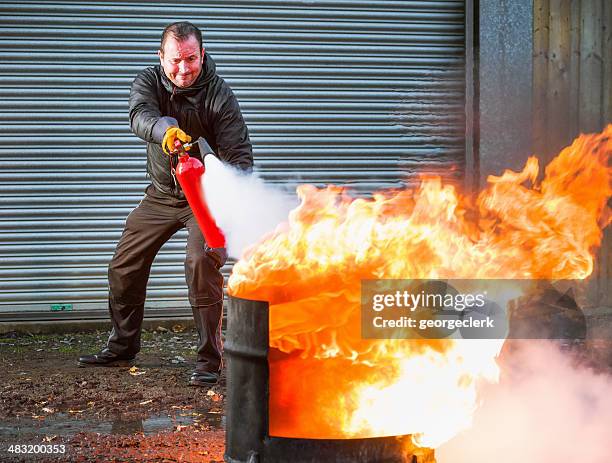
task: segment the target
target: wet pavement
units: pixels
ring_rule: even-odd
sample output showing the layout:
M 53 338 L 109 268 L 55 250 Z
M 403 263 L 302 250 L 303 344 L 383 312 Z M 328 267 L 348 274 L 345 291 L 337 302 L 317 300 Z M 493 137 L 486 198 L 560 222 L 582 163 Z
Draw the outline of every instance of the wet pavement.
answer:
M 212 428 L 224 430 L 225 426 L 225 416 L 219 412 L 199 411 L 188 411 L 184 413 L 172 415 L 165 414 L 153 415 L 146 418 L 125 418 L 121 417 L 111 420 L 79 419 L 69 415 L 61 413 L 47 417 L 43 420 L 28 418 L 20 418 L 13 420 L 0 421 L 0 434 L 5 439 L 54 435 L 60 437 L 70 437 L 86 429 L 89 432 L 101 434 L 127 435 L 140 433 L 145 435 L 149 435 L 183 426 L 206 423 Z
M 225 378 L 210 388 L 189 387 L 187 381 L 192 370 L 197 338 L 196 332 L 177 326 L 172 330 L 159 329 L 143 333 L 143 348 L 132 368 L 78 368 L 76 359 L 81 353 L 95 352 L 104 345 L 108 333 L 57 335 L 0 335 L 0 369 L 2 376 L 0 391 L 0 461 L 156 461 L 223 462 L 225 423 L 224 412 Z

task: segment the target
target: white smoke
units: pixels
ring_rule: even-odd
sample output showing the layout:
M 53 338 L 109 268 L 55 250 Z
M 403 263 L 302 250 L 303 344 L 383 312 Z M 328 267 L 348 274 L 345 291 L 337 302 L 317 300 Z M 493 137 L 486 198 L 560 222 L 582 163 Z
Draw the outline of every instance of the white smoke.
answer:
M 203 178 L 204 190 L 208 207 L 217 224 L 225 234 L 228 254 L 233 257 L 239 258 L 247 247 L 256 243 L 264 236 L 275 229 L 277 225 L 287 220 L 289 211 L 299 205 L 296 195 L 268 185 L 254 174 L 248 175 L 223 163 L 211 154 L 204 158 L 205 162 L 205 173 Z
M 609 463 L 612 459 L 612 376 L 599 374 L 590 369 L 574 365 L 569 357 L 548 343 L 536 341 L 512 341 L 511 345 L 519 346 L 503 364 L 500 384 L 486 386 L 481 396 L 482 404 L 475 414 L 473 426 L 436 450 L 437 463 L 557 463 L 575 461 L 586 463 Z

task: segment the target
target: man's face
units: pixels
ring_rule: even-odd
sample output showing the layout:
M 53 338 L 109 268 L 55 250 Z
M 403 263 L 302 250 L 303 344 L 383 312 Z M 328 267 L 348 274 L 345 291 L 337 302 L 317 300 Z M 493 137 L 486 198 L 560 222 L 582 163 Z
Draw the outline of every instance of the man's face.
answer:
M 186 40 L 180 41 L 171 35 L 166 40 L 163 50 L 158 52 L 161 65 L 166 75 L 177 87 L 184 88 L 190 87 L 197 79 L 202 69 L 204 53 L 204 48 L 200 49 L 199 44 L 195 36 L 190 36 Z

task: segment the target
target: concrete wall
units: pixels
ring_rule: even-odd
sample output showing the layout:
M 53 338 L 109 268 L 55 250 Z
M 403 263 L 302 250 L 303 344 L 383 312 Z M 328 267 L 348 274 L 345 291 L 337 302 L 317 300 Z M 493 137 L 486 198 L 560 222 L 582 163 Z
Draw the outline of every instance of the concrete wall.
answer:
M 533 0 L 479 0 L 479 69 L 478 76 L 480 97 L 477 118 L 480 131 L 479 164 L 481 186 L 489 174 L 501 174 L 505 168 L 520 169 L 531 152 L 532 126 L 532 50 Z

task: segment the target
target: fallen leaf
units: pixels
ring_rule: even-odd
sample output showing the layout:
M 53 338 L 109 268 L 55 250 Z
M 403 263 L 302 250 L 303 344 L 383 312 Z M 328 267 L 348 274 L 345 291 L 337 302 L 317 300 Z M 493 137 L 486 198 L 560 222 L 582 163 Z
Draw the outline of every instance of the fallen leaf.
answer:
M 206 395 L 210 397 L 211 396 L 213 396 L 217 394 L 214 391 L 210 390 L 208 390 L 206 394 Z
M 173 332 L 178 333 L 182 332 L 185 330 L 185 326 L 180 324 L 177 324 L 173 326 L 172 329 Z
M 132 366 L 129 370 L 129 374 L 135 376 L 146 374 L 146 371 L 143 370 L 139 370 L 138 367 L 134 366 Z

